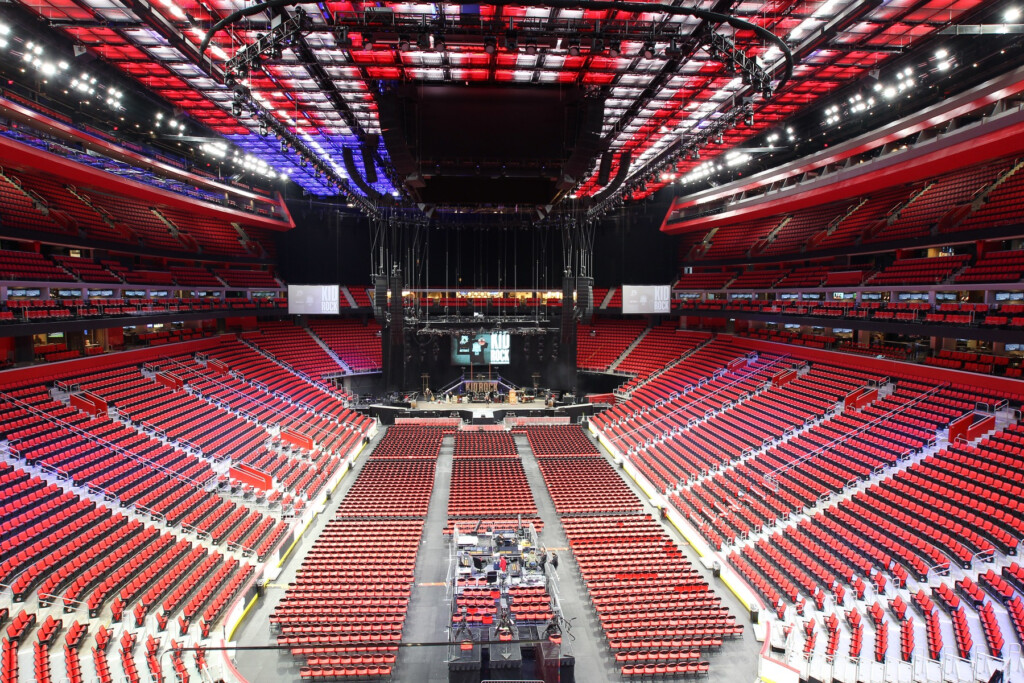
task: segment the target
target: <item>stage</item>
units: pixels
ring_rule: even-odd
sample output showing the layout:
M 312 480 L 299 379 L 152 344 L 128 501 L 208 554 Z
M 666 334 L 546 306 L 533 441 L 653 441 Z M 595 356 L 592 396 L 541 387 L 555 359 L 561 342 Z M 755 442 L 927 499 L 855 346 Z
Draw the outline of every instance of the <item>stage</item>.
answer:
M 556 403 L 554 407 L 548 407 L 540 400 L 527 403 L 498 403 L 472 402 L 460 403 L 440 401 L 429 402 L 422 400 L 404 404 L 374 404 L 358 410 L 378 419 L 385 425 L 393 424 L 396 417 L 426 418 L 443 417 L 457 417 L 470 424 L 494 424 L 502 421 L 507 417 L 568 417 L 573 422 L 583 415 L 591 415 L 608 407 L 602 404 L 578 403 L 561 405 Z

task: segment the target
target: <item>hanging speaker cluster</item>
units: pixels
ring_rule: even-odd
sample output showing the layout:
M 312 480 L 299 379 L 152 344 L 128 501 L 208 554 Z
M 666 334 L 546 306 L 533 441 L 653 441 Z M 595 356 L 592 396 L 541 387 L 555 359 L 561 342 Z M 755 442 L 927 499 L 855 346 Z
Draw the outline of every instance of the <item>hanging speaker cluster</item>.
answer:
M 577 302 L 576 306 L 579 320 L 584 324 L 589 324 L 592 322 L 594 309 L 593 292 L 593 278 L 589 277 L 578 277 L 576 281 L 577 283 Z
M 386 322 L 388 282 L 387 277 L 383 275 L 378 275 L 374 277 L 374 292 L 373 311 L 375 320 L 383 326 Z

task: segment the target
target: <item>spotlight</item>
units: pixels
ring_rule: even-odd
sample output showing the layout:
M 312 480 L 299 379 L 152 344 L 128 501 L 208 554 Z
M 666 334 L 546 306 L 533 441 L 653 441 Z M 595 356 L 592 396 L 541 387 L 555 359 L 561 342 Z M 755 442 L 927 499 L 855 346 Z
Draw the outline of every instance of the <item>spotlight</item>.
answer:
M 591 53 L 598 54 L 604 51 L 605 47 L 605 42 L 603 37 L 599 36 L 594 38 L 591 47 Z
M 280 141 L 280 150 L 281 154 L 287 154 L 289 151 L 289 146 L 286 140 L 282 138 Z
M 261 115 L 258 120 L 258 132 L 261 137 L 266 137 L 269 131 L 267 124 L 266 119 Z
M 446 42 L 444 36 L 439 33 L 434 35 L 434 49 L 439 52 L 442 52 L 446 50 Z
M 1016 7 L 1010 7 L 1005 11 L 1004 16 L 1004 21 L 1007 23 L 1014 23 L 1018 21 L 1021 17 L 1021 10 Z
M 580 45 L 578 41 L 574 41 L 568 45 L 568 52 L 569 56 L 576 57 L 580 56 Z
M 518 34 L 515 29 L 511 29 L 506 32 L 505 41 L 505 46 L 507 50 L 514 52 L 518 50 Z
M 668 47 L 666 50 L 666 56 L 671 57 L 677 57 L 681 55 L 682 51 L 677 42 L 676 38 L 672 38 Z
M 525 44 L 525 54 L 532 56 L 537 54 L 538 50 L 538 46 L 536 40 L 528 40 Z
M 747 112 L 744 118 L 744 124 L 749 127 L 754 125 L 754 116 L 753 112 Z
M 409 50 L 411 45 L 410 40 L 408 36 L 400 36 L 398 43 L 398 50 L 401 52 L 405 52 Z
M 648 42 L 644 44 L 641 52 L 641 56 L 646 60 L 653 59 L 655 54 L 654 43 Z
M 375 38 L 373 33 L 367 32 L 362 34 L 362 46 L 364 50 L 372 50 Z
M 484 52 L 489 55 L 494 55 L 497 48 L 497 44 L 495 38 L 489 37 L 484 39 Z
M 420 33 L 417 38 L 417 46 L 421 51 L 425 51 L 430 49 L 430 36 L 426 33 Z
M 722 145 L 724 141 L 723 134 L 720 132 L 718 132 L 715 139 L 715 143 L 719 145 Z
M 613 40 L 609 42 L 608 53 L 610 58 L 618 58 L 621 54 L 621 42 Z
M 231 113 L 234 118 L 240 118 L 243 114 L 241 102 L 235 101 L 232 105 Z

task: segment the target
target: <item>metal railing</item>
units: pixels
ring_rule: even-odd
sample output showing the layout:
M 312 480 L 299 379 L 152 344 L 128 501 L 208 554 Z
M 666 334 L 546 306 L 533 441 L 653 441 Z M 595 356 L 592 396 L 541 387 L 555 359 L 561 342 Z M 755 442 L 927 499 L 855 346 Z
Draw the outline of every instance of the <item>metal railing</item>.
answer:
M 167 357 L 161 359 L 169 362 L 189 373 L 199 375 L 203 381 L 207 381 L 244 399 L 250 404 L 254 403 L 262 408 L 275 414 L 275 416 L 287 418 L 290 424 L 313 429 L 317 431 L 327 431 L 324 427 L 297 417 L 289 416 L 287 412 L 270 404 L 261 401 L 229 384 L 210 376 L 200 374 L 194 369 L 175 359 Z M 351 429 L 350 423 L 341 423 L 331 417 L 325 416 L 303 403 L 296 401 L 291 401 L 289 396 L 289 405 L 298 406 L 314 414 L 330 423 L 345 429 Z M 242 412 L 226 404 L 225 409 L 236 412 Z M 202 398 L 213 403 L 213 397 L 208 397 L 199 393 Z M 253 421 L 259 422 L 254 417 Z
M 777 487 L 778 476 L 830 450 L 835 446 L 840 445 L 861 434 L 887 421 L 891 418 L 920 403 L 948 386 L 949 382 L 945 382 L 921 394 L 907 402 L 902 404 L 886 413 L 873 419 L 813 450 L 806 453 L 802 456 L 783 465 L 770 472 L 763 477 L 770 486 Z
M 670 412 L 653 421 L 638 426 L 614 437 L 610 440 L 614 444 L 643 429 L 653 428 L 659 423 L 685 410 L 710 399 L 728 389 L 758 375 L 789 358 L 789 355 L 777 357 L 765 365 L 758 367 L 709 393 Z M 715 409 L 710 409 L 705 412 L 705 420 L 715 415 Z M 690 386 L 690 391 L 707 383 L 707 381 Z M 656 408 L 664 405 L 664 401 L 660 401 L 655 404 Z M 642 413 L 636 412 L 633 417 L 637 417 Z M 688 393 L 684 390 L 684 397 Z
M 62 428 L 91 442 L 97 443 L 130 460 L 144 463 L 156 470 L 174 479 L 188 483 L 202 490 L 211 481 L 215 479 L 215 475 L 211 473 L 209 478 L 203 481 L 195 480 L 150 459 L 125 449 L 120 446 L 90 432 L 83 430 L 72 424 L 36 409 L 31 405 L 14 398 L 4 392 L 0 392 L 0 399 L 18 407 L 45 421 Z M 9 444 L 11 448 L 16 448 L 21 444 L 19 443 Z

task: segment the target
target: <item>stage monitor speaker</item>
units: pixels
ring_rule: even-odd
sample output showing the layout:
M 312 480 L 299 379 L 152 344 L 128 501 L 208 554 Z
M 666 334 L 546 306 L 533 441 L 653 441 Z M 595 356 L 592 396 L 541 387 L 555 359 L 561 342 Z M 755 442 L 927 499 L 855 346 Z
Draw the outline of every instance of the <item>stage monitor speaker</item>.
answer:
M 387 309 L 387 303 L 388 281 L 387 277 L 383 275 L 378 275 L 374 277 L 374 295 L 373 308 L 374 316 L 378 323 L 383 325 L 385 321 L 385 313 Z
M 589 324 L 592 322 L 594 309 L 593 290 L 593 278 L 587 277 L 577 277 L 577 308 L 579 312 L 580 321 L 585 324 Z

